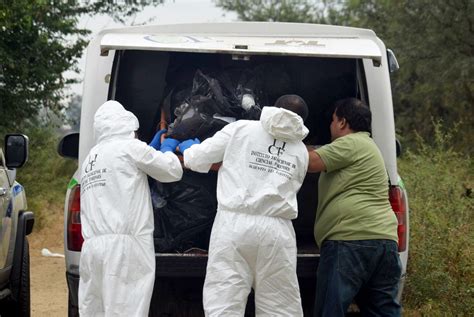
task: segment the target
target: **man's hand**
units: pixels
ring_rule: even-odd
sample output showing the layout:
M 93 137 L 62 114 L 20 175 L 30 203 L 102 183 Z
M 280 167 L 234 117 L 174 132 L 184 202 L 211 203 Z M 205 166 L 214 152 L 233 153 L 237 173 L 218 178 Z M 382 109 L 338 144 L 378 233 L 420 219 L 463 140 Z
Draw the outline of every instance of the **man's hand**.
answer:
M 184 151 L 189 148 L 193 145 L 196 144 L 200 144 L 200 143 L 199 139 L 195 138 L 194 140 L 192 139 L 186 140 L 182 142 L 179 144 L 179 148 L 180 152 L 184 154 Z
M 307 146 L 308 151 L 309 155 L 308 169 L 307 172 L 310 173 L 315 173 L 323 171 L 327 170 L 325 164 L 319 155 L 314 149 L 313 147 L 309 146 Z
M 158 131 L 155 135 L 151 142 L 148 144 L 152 147 L 156 149 L 154 150 L 160 150 L 161 144 L 161 136 L 168 131 L 165 129 L 161 129 L 163 130 Z
M 179 144 L 180 143 L 178 140 L 171 138 L 166 138 L 162 143 L 160 149 L 160 151 L 164 153 L 169 151 L 174 152 Z

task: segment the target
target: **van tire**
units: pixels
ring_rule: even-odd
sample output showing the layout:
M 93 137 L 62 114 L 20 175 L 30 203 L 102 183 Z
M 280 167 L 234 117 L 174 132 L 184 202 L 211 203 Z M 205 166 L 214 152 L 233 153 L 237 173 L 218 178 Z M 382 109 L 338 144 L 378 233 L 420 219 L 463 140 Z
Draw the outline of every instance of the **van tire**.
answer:
M 68 292 L 68 317 L 79 317 L 79 314 L 78 307 L 73 305 L 72 302 L 71 296 L 71 292 Z

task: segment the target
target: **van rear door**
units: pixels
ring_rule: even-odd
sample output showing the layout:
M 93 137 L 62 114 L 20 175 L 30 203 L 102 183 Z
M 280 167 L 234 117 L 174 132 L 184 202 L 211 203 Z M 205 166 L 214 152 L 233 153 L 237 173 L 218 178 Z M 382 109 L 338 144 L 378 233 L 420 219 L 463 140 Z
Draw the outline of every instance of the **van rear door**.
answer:
M 380 65 L 382 54 L 380 49 L 374 39 L 346 37 L 292 37 L 226 36 L 181 35 L 175 34 L 122 34 L 110 33 L 104 35 L 101 41 L 101 55 L 107 55 L 109 50 L 147 50 L 181 52 L 218 53 L 234 54 L 236 58 L 249 54 L 256 55 L 286 55 L 316 57 L 351 58 L 372 59 L 375 65 Z

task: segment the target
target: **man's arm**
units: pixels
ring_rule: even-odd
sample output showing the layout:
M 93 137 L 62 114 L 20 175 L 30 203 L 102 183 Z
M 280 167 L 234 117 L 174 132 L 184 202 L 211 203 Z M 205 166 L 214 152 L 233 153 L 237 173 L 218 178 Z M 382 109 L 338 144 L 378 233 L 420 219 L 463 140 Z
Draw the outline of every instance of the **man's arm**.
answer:
M 308 169 L 307 173 L 315 173 L 319 172 L 327 170 L 326 169 L 325 163 L 324 163 L 319 154 L 315 151 L 313 147 L 308 146 L 307 148 L 309 153 Z

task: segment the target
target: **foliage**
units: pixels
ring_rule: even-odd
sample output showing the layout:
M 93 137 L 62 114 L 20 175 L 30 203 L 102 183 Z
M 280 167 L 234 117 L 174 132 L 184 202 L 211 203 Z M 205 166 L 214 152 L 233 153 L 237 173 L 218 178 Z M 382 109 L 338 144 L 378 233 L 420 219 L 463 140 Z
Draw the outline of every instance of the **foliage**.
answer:
M 45 225 L 52 214 L 62 210 L 67 185 L 77 166 L 77 162 L 73 160 L 60 157 L 56 150 L 58 145 L 59 139 L 57 132 L 48 127 L 36 126 L 38 127 L 31 127 L 23 131 L 29 138 L 29 159 L 25 166 L 17 170 L 17 179 L 25 188 L 29 210 L 34 211 L 35 217 L 35 230 L 39 230 Z
M 418 152 L 409 152 L 399 162 L 400 172 L 404 179 L 409 196 L 410 214 L 410 249 L 407 278 L 403 296 L 404 307 L 408 312 L 415 311 L 427 316 L 469 316 L 474 308 L 474 197 L 472 190 L 474 183 L 474 160 L 454 150 L 451 145 L 455 131 L 444 131 L 438 122 L 434 126 L 434 145 L 430 145 L 418 138 Z
M 317 16 L 320 12 L 312 5 L 311 1 L 303 0 L 285 1 L 276 1 L 254 0 L 247 1 L 243 0 L 221 0 L 216 3 L 226 10 L 236 12 L 241 20 L 246 21 L 273 21 L 296 22 L 304 22 L 313 23 L 317 21 Z
M 402 0 L 398 1 L 380 0 L 293 0 L 281 1 L 247 0 L 232 1 L 228 0 L 217 0 L 216 4 L 227 10 L 235 11 L 241 20 L 282 21 L 339 24 L 373 29 L 389 48 L 393 49 L 397 55 L 401 68 L 392 78 L 396 119 L 402 141 L 414 145 L 413 129 L 417 131 L 428 141 L 433 132 L 432 127 L 429 123 L 430 118 L 442 119 L 449 126 L 459 122 L 460 137 L 452 140 L 453 144 L 459 149 L 470 154 L 474 154 L 474 117 L 470 115 L 474 101 L 474 2 L 470 0 Z
M 63 106 L 61 102 L 64 96 L 63 88 L 74 80 L 66 80 L 62 74 L 67 70 L 77 71 L 76 63 L 87 43 L 88 30 L 77 28 L 78 19 L 83 15 L 110 14 L 119 21 L 143 8 L 145 4 L 161 3 L 161 1 L 99 1 L 23 0 L 6 0 L 0 2 L 0 115 L 1 121 L 0 125 L 8 129 L 15 127 L 36 116 L 42 108 L 50 109 L 58 113 Z
M 470 115 L 474 102 L 474 2 L 467 0 L 410 0 L 390 1 L 368 0 L 353 0 L 347 2 L 343 14 L 352 25 L 374 29 L 378 35 L 397 55 L 401 68 L 393 79 L 394 101 L 398 124 L 402 131 L 402 135 L 409 141 L 414 141 L 411 131 L 415 130 L 427 140 L 434 133 L 433 126 L 429 124 L 430 117 L 441 119 L 448 125 L 458 124 L 462 133 L 461 137 L 451 140 L 452 144 L 470 154 L 474 153 L 472 147 L 474 140 L 474 117 Z

